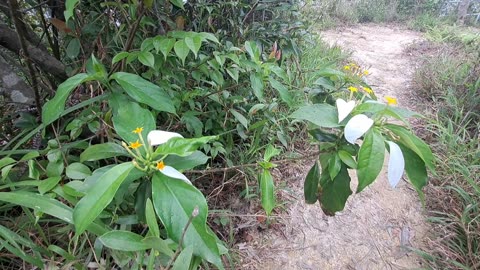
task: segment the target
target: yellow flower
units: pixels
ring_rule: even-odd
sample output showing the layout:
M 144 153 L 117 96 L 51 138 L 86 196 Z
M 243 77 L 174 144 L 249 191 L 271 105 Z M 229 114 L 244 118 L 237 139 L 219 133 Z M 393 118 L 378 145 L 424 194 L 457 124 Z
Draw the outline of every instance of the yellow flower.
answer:
M 368 93 L 368 94 L 372 94 L 373 92 L 373 90 L 371 88 L 367 87 L 363 87 L 364 91 Z
M 347 88 L 349 91 L 354 92 L 358 92 L 358 88 L 351 86 Z
M 138 140 L 135 142 L 131 142 L 129 146 L 131 149 L 136 149 L 142 146 L 142 145 Z
M 131 132 L 138 134 L 139 134 L 143 131 L 143 127 L 137 127 L 136 129 Z
M 397 99 L 393 97 L 387 96 L 385 96 L 385 100 L 387 101 L 388 105 L 396 105 L 397 103 Z
M 348 65 L 347 65 L 343 67 L 345 71 L 346 70 L 350 70 L 351 67 Z
M 369 71 L 368 70 L 364 70 L 363 73 L 363 75 L 367 76 L 368 74 L 369 76 Z
M 161 161 L 157 163 L 156 168 L 159 170 L 163 170 L 165 167 L 165 165 L 163 161 Z

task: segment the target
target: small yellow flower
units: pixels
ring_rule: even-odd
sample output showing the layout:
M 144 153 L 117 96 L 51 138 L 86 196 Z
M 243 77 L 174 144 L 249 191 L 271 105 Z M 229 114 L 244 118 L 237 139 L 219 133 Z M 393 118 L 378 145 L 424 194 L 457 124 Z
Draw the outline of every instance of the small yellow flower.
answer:
M 138 134 L 139 134 L 143 131 L 143 127 L 137 127 L 136 129 L 131 132 Z
M 135 142 L 131 142 L 129 146 L 131 149 L 136 149 L 142 146 L 142 145 L 138 140 Z
M 351 86 L 347 88 L 347 89 L 353 93 L 354 92 L 358 92 L 358 88 Z
M 163 170 L 165 167 L 165 165 L 163 161 L 161 161 L 157 163 L 156 168 L 159 170 Z
M 373 92 L 373 90 L 371 88 L 367 87 L 363 87 L 364 91 L 369 94 L 372 94 Z
M 397 99 L 393 97 L 387 96 L 385 96 L 385 100 L 387 101 L 388 105 L 396 105 L 397 103 Z
M 351 67 L 348 65 L 346 65 L 342 68 L 344 68 L 344 70 L 350 70 Z
M 363 75 L 367 76 L 368 74 L 369 76 L 369 71 L 368 70 L 364 70 L 363 73 Z

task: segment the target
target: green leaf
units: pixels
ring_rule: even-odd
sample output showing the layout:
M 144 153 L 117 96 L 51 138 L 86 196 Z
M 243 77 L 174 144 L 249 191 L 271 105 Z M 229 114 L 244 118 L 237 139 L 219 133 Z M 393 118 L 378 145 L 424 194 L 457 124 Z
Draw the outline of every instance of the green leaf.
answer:
M 188 156 L 192 154 L 199 148 L 210 141 L 217 139 L 217 136 L 205 136 L 205 137 L 185 139 L 186 138 L 180 138 L 176 137 L 169 140 L 165 143 L 158 146 L 152 158 L 154 158 L 160 155 L 167 155 L 171 154 L 176 155 L 182 157 Z
M 183 0 L 170 0 L 171 3 L 179 8 L 184 9 L 184 4 Z
M 314 105 L 305 106 L 300 108 L 289 116 L 293 118 L 301 120 L 305 120 L 310 122 L 320 127 L 330 128 L 339 127 L 338 120 L 337 111 L 336 107 L 326 104 L 312 104 Z
M 344 150 L 339 150 L 338 153 L 338 155 L 342 162 L 348 166 L 349 168 L 353 169 L 357 169 L 357 163 L 354 159 L 350 153 Z
M 40 174 L 39 170 L 38 170 L 36 165 L 35 160 L 29 160 L 28 163 L 29 172 L 28 175 L 29 178 L 38 180 L 40 176 Z
M 261 200 L 262 206 L 268 216 L 270 215 L 272 211 L 275 206 L 275 198 L 274 187 L 273 178 L 269 170 L 264 169 L 260 177 L 259 182 L 260 180 Z
M 101 176 L 95 184 L 81 200 L 77 204 L 73 212 L 73 218 L 77 236 L 78 235 L 84 232 L 87 227 L 92 223 L 103 210 L 112 200 L 117 190 L 133 168 L 133 164 L 130 162 L 117 165 Z
M 68 21 L 73 15 L 75 7 L 80 1 L 81 0 L 66 0 L 65 5 L 66 10 L 64 12 L 65 22 L 69 22 Z
M 152 199 L 157 214 L 161 220 L 167 231 L 168 237 L 177 242 L 181 239 L 184 229 L 192 215 L 195 208 L 198 207 L 198 215 L 192 219 L 191 223 L 186 231 L 183 243 L 184 247 L 192 246 L 194 254 L 212 263 L 220 269 L 224 269 L 219 253 L 215 237 L 208 229 L 206 222 L 208 214 L 208 209 L 206 201 L 202 193 L 193 186 L 182 181 L 170 178 L 160 173 L 154 173 L 152 180 Z
M 153 205 L 149 197 L 146 201 L 145 213 L 147 224 L 150 231 L 153 236 L 160 237 L 160 232 L 156 217 L 156 216 Z
M 387 128 L 400 138 L 399 142 L 403 144 L 407 147 L 414 151 L 424 162 L 427 167 L 433 172 L 435 172 L 434 157 L 430 148 L 428 145 L 410 131 L 407 129 L 401 126 L 390 124 L 385 125 L 386 129 Z
M 170 166 L 171 166 L 180 171 L 182 171 L 192 169 L 197 166 L 205 164 L 208 161 L 209 157 L 203 153 L 199 151 L 196 151 L 192 153 L 192 154 L 185 157 L 181 157 L 176 155 L 170 155 L 165 158 L 164 162 Z
M 138 102 L 143 103 L 157 110 L 171 113 L 175 113 L 175 108 L 173 104 L 170 96 L 162 89 L 158 86 L 150 82 L 135 74 L 128 73 L 122 72 L 118 72 L 113 74 L 110 78 L 115 80 L 125 91 L 130 96 Z
M 177 56 L 181 59 L 182 63 L 182 65 L 185 65 L 185 60 L 188 55 L 189 51 L 189 49 L 185 41 L 186 40 L 179 40 L 175 43 L 174 48 L 174 50 Z
M 2 168 L 6 166 L 16 162 L 13 158 L 7 157 L 3 157 L 5 158 L 0 159 L 0 168 Z
M 320 167 L 318 161 L 316 161 L 309 171 L 305 179 L 304 188 L 304 194 L 305 200 L 307 204 L 314 204 L 318 199 L 318 191 L 320 176 Z
M 80 162 L 91 161 L 95 161 L 97 160 L 120 156 L 129 156 L 128 152 L 120 145 L 116 143 L 105 143 L 99 144 L 91 145 L 80 154 Z
M 113 57 L 112 62 L 112 64 L 114 64 L 124 59 L 129 56 L 129 52 L 121 52 L 117 54 Z
M 411 183 L 415 188 L 419 192 L 421 192 L 422 188 L 427 185 L 428 177 L 426 168 L 425 163 L 416 153 L 407 147 L 399 143 L 398 144 L 402 151 L 404 157 L 405 163 L 405 169 L 407 176 Z
M 378 176 L 383 166 L 384 161 L 385 149 L 385 144 L 383 136 L 375 129 L 370 129 L 366 134 L 365 138 L 361 146 L 359 151 L 358 156 L 357 174 L 359 182 L 357 189 L 357 193 L 362 191 L 366 187 L 372 183 Z
M 35 158 L 40 156 L 39 152 L 37 151 L 30 151 L 30 152 L 26 154 L 19 160 L 20 162 L 23 161 L 27 161 Z
M 66 167 L 66 176 L 71 179 L 82 180 L 86 178 L 91 175 L 91 171 L 90 168 L 85 165 L 81 163 L 72 163 Z
M 314 129 L 308 131 L 317 141 L 322 142 L 335 142 L 338 138 L 339 137 L 335 134 L 327 133 L 320 129 Z
M 328 168 L 330 179 L 335 179 L 341 168 L 342 164 L 340 159 L 338 155 L 334 155 L 330 158 Z
M 273 88 L 277 90 L 279 94 L 281 99 L 288 105 L 291 106 L 293 103 L 293 99 L 287 87 L 278 81 L 270 77 L 269 80 L 270 83 Z
M 178 257 L 175 261 L 174 266 L 173 264 L 172 270 L 181 270 L 190 269 L 190 265 L 192 258 L 193 253 L 193 249 L 191 246 L 187 246 L 186 248 L 182 250 Z
M 248 121 L 242 114 L 237 111 L 233 109 L 228 110 L 230 111 L 237 121 L 238 121 L 246 128 L 244 129 L 248 129 Z
M 38 187 L 39 193 L 43 195 L 45 193 L 49 191 L 55 187 L 60 181 L 62 178 L 59 176 L 53 176 L 55 177 L 50 177 L 41 181 L 41 183 Z
M 237 82 L 238 82 L 239 76 L 239 70 L 236 68 L 226 68 L 226 71 L 232 79 L 233 79 Z
M 156 126 L 155 120 L 153 116 L 150 111 L 141 107 L 138 103 L 134 102 L 126 102 L 117 110 L 116 114 L 112 118 L 116 133 L 126 142 L 129 143 L 139 140 L 139 136 L 131 131 L 135 130 L 138 127 L 143 127 L 145 131 L 141 134 L 146 142 L 146 137 L 149 131 L 154 130 Z
M 67 55 L 70 59 L 74 59 L 78 56 L 80 52 L 80 48 L 81 44 L 80 45 L 80 40 L 76 38 L 72 39 L 71 39 L 66 49 L 66 53 Z
M 257 45 L 254 41 L 246 41 L 245 44 L 245 48 L 247 52 L 250 56 L 253 61 L 257 62 L 259 61 L 260 53 L 259 49 Z
M 186 46 L 194 53 L 196 59 L 197 57 L 198 51 L 199 51 L 201 47 L 202 41 L 201 37 L 195 35 L 192 37 L 186 37 L 184 41 L 185 41 Z
M 147 51 L 141 51 L 138 56 L 138 59 L 143 65 L 154 68 L 155 62 L 154 56 L 151 52 Z
M 260 101 L 264 101 L 264 86 L 262 74 L 259 72 L 255 73 L 250 74 L 250 78 L 251 86 L 253 90 L 254 94 Z
M 111 249 L 123 251 L 141 251 L 145 250 L 150 249 L 150 245 L 142 241 L 143 237 L 135 233 L 128 231 L 115 230 L 106 233 L 97 239 L 105 246 Z
M 220 43 L 219 42 L 215 35 L 211 33 L 205 32 L 200 32 L 196 34 L 201 37 L 204 40 L 208 40 L 212 41 L 216 43 Z
M 157 54 L 159 50 L 164 56 L 164 58 L 166 61 L 167 57 L 173 48 L 175 44 L 176 40 L 172 38 L 166 38 L 159 36 L 160 37 L 156 37 L 153 42 L 155 48 L 157 52 Z
M 321 207 L 325 214 L 333 216 L 335 212 L 343 210 L 346 202 L 348 198 L 352 193 L 350 186 L 350 177 L 348 173 L 347 167 L 342 165 L 340 171 L 334 179 L 330 181 L 323 181 L 321 187 L 321 191 L 319 195 L 319 200 Z M 323 171 L 322 174 L 328 174 L 328 171 Z
M 66 100 L 69 95 L 77 86 L 86 81 L 89 77 L 89 75 L 84 73 L 80 73 L 68 79 L 58 86 L 58 88 L 54 98 L 45 103 L 42 109 L 42 121 L 45 126 L 49 124 L 58 119 L 64 110 Z
M 265 151 L 264 156 L 264 160 L 268 162 L 270 161 L 272 157 L 276 156 L 281 153 L 281 150 L 278 149 L 273 146 L 274 145 L 268 144 Z

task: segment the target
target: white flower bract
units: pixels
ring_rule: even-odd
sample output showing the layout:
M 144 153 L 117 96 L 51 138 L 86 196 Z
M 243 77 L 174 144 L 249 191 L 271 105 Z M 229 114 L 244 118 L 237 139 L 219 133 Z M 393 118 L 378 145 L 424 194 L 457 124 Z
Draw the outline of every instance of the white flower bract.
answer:
M 388 180 L 390 184 L 394 189 L 399 182 L 403 174 L 404 169 L 405 165 L 404 158 L 403 154 L 399 146 L 395 143 L 391 141 L 387 141 L 387 142 L 389 146 L 390 154 L 388 166 Z
M 164 131 L 158 130 L 153 130 L 148 133 L 147 138 L 149 145 L 154 146 L 162 144 L 166 142 L 172 138 L 179 137 L 179 138 L 183 138 L 183 136 L 177 133 L 173 132 Z
M 373 124 L 375 122 L 364 114 L 359 114 L 357 115 L 353 116 L 348 122 L 345 127 L 344 134 L 345 139 L 351 144 L 355 144 L 355 141 L 368 131 Z
M 178 179 L 183 181 L 189 184 L 191 184 L 190 180 L 184 175 L 180 172 L 174 168 L 170 166 L 166 166 L 161 170 L 159 170 L 161 173 L 171 178 Z
M 337 109 L 338 115 L 338 123 L 339 123 L 347 117 L 355 107 L 355 101 L 351 100 L 352 101 L 347 102 L 342 99 L 337 99 L 336 102 Z

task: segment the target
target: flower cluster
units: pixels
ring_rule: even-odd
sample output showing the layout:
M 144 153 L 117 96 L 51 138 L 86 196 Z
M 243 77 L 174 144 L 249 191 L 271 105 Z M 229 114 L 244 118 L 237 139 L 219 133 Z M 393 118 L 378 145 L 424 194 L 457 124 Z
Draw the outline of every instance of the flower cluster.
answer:
M 343 69 L 353 75 L 359 76 L 360 77 L 367 76 L 371 73 L 366 69 L 363 69 L 358 65 L 357 64 L 352 62 L 352 63 L 349 64 L 344 66 Z
M 122 143 L 123 147 L 131 154 L 134 159 L 132 161 L 136 168 L 143 171 L 158 171 L 171 178 L 178 179 L 190 184 L 192 184 L 187 177 L 171 166 L 165 165 L 164 160 L 166 156 L 164 156 L 159 159 L 153 159 L 153 146 L 157 146 L 165 143 L 173 138 L 183 138 L 183 136 L 177 133 L 158 130 L 150 131 L 147 136 L 147 145 L 142 137 L 143 127 L 138 127 L 131 132 L 138 135 L 139 139 L 134 142 L 130 142 L 129 145 Z M 144 155 L 141 153 L 140 148 L 142 145 L 145 151 Z

